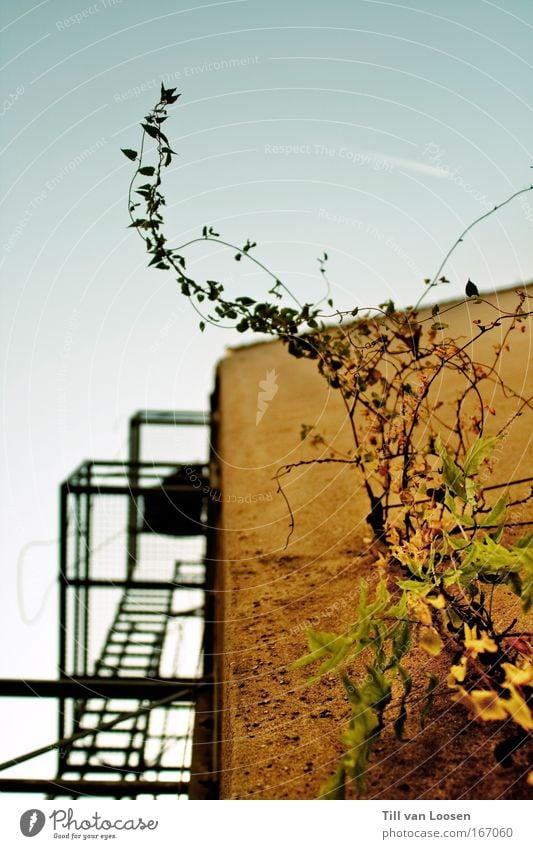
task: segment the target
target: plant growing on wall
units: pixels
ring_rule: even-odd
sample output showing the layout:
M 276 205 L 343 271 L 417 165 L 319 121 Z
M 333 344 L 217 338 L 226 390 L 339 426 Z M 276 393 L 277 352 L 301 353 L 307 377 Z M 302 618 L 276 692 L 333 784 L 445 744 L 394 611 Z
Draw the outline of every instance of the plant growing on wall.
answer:
M 533 534 L 519 535 L 517 528 L 532 524 L 521 517 L 530 493 L 521 491 L 532 481 L 528 477 L 501 487 L 488 484 L 491 459 L 504 448 L 511 423 L 519 416 L 532 411 L 532 400 L 502 380 L 500 365 L 514 333 L 524 332 L 532 311 L 528 292 L 518 291 L 515 309 L 507 312 L 480 297 L 476 285 L 469 279 L 464 294 L 489 309 L 488 318 L 473 320 L 470 338 L 453 338 L 447 322 L 457 305 L 433 306 L 430 314 L 420 315 L 420 305 L 427 293 L 446 281 L 443 273 L 446 260 L 476 224 L 533 187 L 527 186 L 472 223 L 457 239 L 414 307 L 399 309 L 390 301 L 371 308 L 354 307 L 350 312 L 336 310 L 330 296 L 325 253 L 318 266 L 329 292 L 321 303 L 300 303 L 283 281 L 255 255 L 256 242 L 233 245 L 207 224 L 196 238 L 172 248 L 164 231 L 163 172 L 175 156 L 163 127 L 169 106 L 177 100 L 176 90 L 162 87 L 160 101 L 143 121 L 140 150 L 122 150 L 135 167 L 127 202 L 132 225 L 145 242 L 152 267 L 174 274 L 181 291 L 199 315 L 199 327 L 233 325 L 238 332 L 265 333 L 281 340 L 293 356 L 316 361 L 319 372 L 342 399 L 352 439 L 351 452 L 342 456 L 333 453 L 279 468 L 276 481 L 289 510 L 289 538 L 295 524 L 283 487 L 284 478 L 303 463 L 343 463 L 359 470 L 368 500 L 368 522 L 379 544 L 377 587 L 361 586 L 355 622 L 344 634 L 308 631 L 309 652 L 294 665 L 315 667 L 314 677 L 339 672 L 351 707 L 351 721 L 342 736 L 345 751 L 335 772 L 320 794 L 325 798 L 341 798 L 350 779 L 363 791 L 372 748 L 387 723 L 393 723 L 396 735 L 403 741 L 413 685 L 409 664 L 412 653 L 421 650 L 431 657 L 451 649 L 447 683 L 451 700 L 461 704 L 480 722 L 508 722 L 514 729 L 497 748 L 496 757 L 505 764 L 533 732 L 533 675 L 531 634 L 513 622 L 503 627 L 492 613 L 495 587 L 504 586 L 518 597 L 525 614 L 533 607 Z M 235 261 L 253 263 L 269 280 L 268 297 L 261 301 L 250 293 L 231 297 L 221 280 L 198 280 L 189 273 L 186 254 L 192 244 L 212 242 L 232 252 Z M 489 333 L 499 337 L 490 363 L 477 361 L 474 344 Z M 514 401 L 514 413 L 504 422 L 491 406 L 497 393 Z M 430 675 L 418 719 L 423 724 L 431 708 L 438 681 Z M 451 404 L 444 404 L 439 396 L 442 377 L 451 372 L 457 392 Z M 302 425 L 302 438 L 324 447 L 328 441 L 310 425 Z

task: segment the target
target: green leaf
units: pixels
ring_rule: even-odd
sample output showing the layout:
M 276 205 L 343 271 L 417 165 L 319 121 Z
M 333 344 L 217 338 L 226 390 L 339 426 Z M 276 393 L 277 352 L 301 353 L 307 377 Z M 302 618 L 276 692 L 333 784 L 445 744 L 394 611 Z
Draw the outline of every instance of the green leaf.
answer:
M 526 549 L 530 548 L 533 543 L 533 533 L 528 533 L 522 537 L 518 540 L 514 547 L 518 549 Z
M 520 595 L 523 609 L 525 613 L 529 612 L 533 604 L 533 569 L 527 570 L 523 579 Z
M 341 736 L 341 740 L 348 750 L 342 757 L 342 763 L 346 771 L 356 782 L 358 789 L 362 792 L 365 786 L 365 778 L 368 761 L 372 746 L 376 739 L 380 723 L 378 716 L 374 708 L 368 705 L 364 688 L 359 689 L 344 675 L 343 682 L 353 709 L 349 727 Z
M 466 285 L 465 290 L 466 295 L 470 298 L 479 296 L 479 292 L 477 287 L 475 283 L 469 278 Z
M 391 687 L 390 683 L 382 672 L 374 666 L 366 666 L 368 678 L 363 688 L 366 701 L 381 714 L 391 698 Z
M 482 462 L 491 454 L 501 437 L 497 436 L 488 437 L 481 436 L 471 445 L 466 454 L 464 462 L 464 476 L 470 476 L 478 473 Z
M 392 643 L 393 653 L 393 660 L 397 664 L 408 651 L 411 645 L 411 639 L 410 624 L 407 620 L 398 622 L 394 630 Z
M 139 169 L 139 174 L 140 174 L 144 176 L 153 176 L 155 172 L 155 168 L 152 166 L 147 166 Z
M 402 594 L 397 602 L 386 610 L 383 615 L 384 619 L 391 618 L 400 620 L 406 618 L 407 614 L 407 593 L 402 593 Z
M 137 151 L 135 151 L 131 149 L 121 149 L 121 150 L 125 156 L 129 159 L 133 161 L 137 159 L 138 154 Z
M 360 618 L 370 623 L 370 618 L 384 610 L 390 599 L 390 594 L 387 588 L 385 580 L 381 579 L 378 584 L 375 591 L 375 600 L 369 604 L 368 601 L 368 583 L 361 581 L 361 589 L 358 606 L 358 613 Z
M 151 137 L 155 139 L 158 139 L 159 135 L 159 129 L 149 124 L 143 124 L 141 125 L 144 131 Z
M 405 742 L 404 733 L 405 724 L 407 719 L 407 712 L 406 703 L 412 689 L 412 679 L 408 672 L 400 666 L 398 670 L 399 674 L 404 690 L 401 702 L 398 716 L 394 723 L 394 729 L 395 735 L 400 741 Z
M 434 627 L 425 627 L 420 634 L 419 645 L 431 656 L 436 656 L 440 654 L 444 646 L 444 644 L 440 636 Z
M 463 621 L 459 615 L 449 606 L 446 610 L 447 616 L 453 629 L 458 630 L 463 627 Z
M 520 595 L 524 612 L 528 612 L 531 608 L 533 604 L 533 534 L 528 534 L 521 538 L 514 547 L 519 552 L 524 552 L 523 561 L 523 570 Z M 510 582 L 512 586 L 512 575 Z
M 438 453 L 443 464 L 443 477 L 445 482 L 452 491 L 455 492 L 455 479 L 458 477 L 463 478 L 464 476 L 462 472 L 451 457 L 448 452 L 444 444 L 440 435 L 438 435 L 435 441 L 435 446 Z
M 330 632 L 319 632 L 310 630 L 307 632 L 308 640 L 308 644 L 311 651 L 315 651 L 325 649 L 329 651 L 332 644 L 336 641 L 337 637 L 336 635 Z
M 448 453 L 439 434 L 435 442 L 436 448 L 442 462 L 443 466 L 442 474 L 444 482 L 449 489 L 466 503 L 468 501 L 468 497 L 464 472 L 460 469 Z
M 161 150 L 162 153 L 166 154 L 164 164 L 165 167 L 167 167 L 171 164 L 172 158 L 171 154 L 174 152 L 169 148 L 167 147 L 162 147 Z
M 474 527 L 475 523 L 474 519 L 464 513 L 462 514 L 457 511 L 455 504 L 454 497 L 447 488 L 445 496 L 444 503 L 453 516 L 457 519 L 458 523 L 464 527 Z M 470 492 L 470 488 L 469 486 L 468 495 Z
M 476 569 L 480 577 L 500 576 L 506 579 L 510 572 L 519 572 L 524 569 L 533 571 L 533 539 L 523 545 L 516 545 L 507 547 L 496 542 L 488 535 L 482 539 L 473 541 L 468 548 L 468 552 L 460 568 L 464 572 L 466 567 L 471 565 Z
M 428 684 L 425 695 L 425 702 L 420 714 L 420 727 L 424 729 L 426 720 L 430 712 L 434 702 L 435 696 L 435 692 L 439 682 L 438 677 L 430 672 L 429 677 Z
M 466 503 L 474 507 L 475 503 L 476 491 L 476 486 L 473 478 L 465 476 Z
M 165 89 L 163 84 L 161 84 L 161 91 L 160 98 L 162 102 L 168 104 L 172 104 L 177 101 L 177 100 L 181 95 L 174 95 L 177 88 Z
M 335 634 L 327 632 L 316 632 L 308 629 L 307 633 L 308 645 L 310 652 L 295 661 L 290 665 L 294 668 L 299 668 L 304 667 L 332 653 L 332 647 L 338 638 Z
M 425 581 L 421 581 L 410 579 L 397 579 L 396 582 L 397 586 L 404 591 L 410 592 L 423 597 L 427 595 L 433 588 L 433 583 L 431 579 Z
M 504 493 L 499 499 L 483 521 L 479 523 L 480 527 L 484 527 L 498 525 L 504 518 L 508 500 L 508 493 Z
M 321 676 L 326 674 L 339 668 L 345 659 L 352 646 L 353 640 L 348 637 L 338 636 L 335 640 L 330 649 L 331 657 L 323 662 L 320 666 L 315 676 L 310 681 L 311 684 L 318 680 Z

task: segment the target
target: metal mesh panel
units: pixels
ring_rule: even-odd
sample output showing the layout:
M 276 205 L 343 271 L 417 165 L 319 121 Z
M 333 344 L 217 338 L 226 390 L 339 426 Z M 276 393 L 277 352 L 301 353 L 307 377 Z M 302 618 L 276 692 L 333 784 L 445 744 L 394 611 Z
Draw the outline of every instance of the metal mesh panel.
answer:
M 175 680 L 177 692 L 182 681 L 202 682 L 206 592 L 205 535 L 192 534 L 184 519 L 189 489 L 196 502 L 191 509 L 196 517 L 204 518 L 207 507 L 203 500 L 199 509 L 197 488 L 192 491 L 182 468 L 165 464 L 92 463 L 81 466 L 67 483 L 64 539 L 63 594 L 63 659 L 65 675 L 89 675 L 99 679 L 153 682 Z M 190 773 L 196 702 L 190 695 L 158 707 L 148 700 L 99 698 L 89 691 L 86 698 L 62 704 L 62 735 L 82 735 L 62 751 L 57 778 L 89 781 L 96 776 L 116 781 L 176 781 L 177 795 L 186 799 Z M 151 523 L 146 522 L 146 506 L 151 498 Z M 172 510 L 176 513 L 176 534 L 173 533 Z M 164 511 L 164 522 L 159 522 L 157 508 Z M 114 725 L 120 714 L 133 714 Z M 165 534 L 153 529 L 159 524 L 165 527 Z
M 59 675 L 58 680 L 3 680 L 3 695 L 58 699 L 59 704 L 58 741 L 1 764 L 3 769 L 56 750 L 59 758 L 55 779 L 0 779 L 3 791 L 46 793 L 49 798 L 105 796 L 116 798 L 139 798 L 172 795 L 179 799 L 216 797 L 214 730 L 214 591 L 212 529 L 216 491 L 209 484 L 209 467 L 204 463 L 184 464 L 159 460 L 164 441 L 174 454 L 182 457 L 181 445 L 205 445 L 214 432 L 205 430 L 210 423 L 209 414 L 187 411 L 141 411 L 130 418 L 129 462 L 95 461 L 82 464 L 61 487 L 61 520 L 59 586 Z M 148 445 L 149 462 L 142 462 L 141 432 L 152 425 L 160 437 Z M 193 441 L 183 435 L 195 432 Z M 204 428 L 202 440 L 197 427 Z

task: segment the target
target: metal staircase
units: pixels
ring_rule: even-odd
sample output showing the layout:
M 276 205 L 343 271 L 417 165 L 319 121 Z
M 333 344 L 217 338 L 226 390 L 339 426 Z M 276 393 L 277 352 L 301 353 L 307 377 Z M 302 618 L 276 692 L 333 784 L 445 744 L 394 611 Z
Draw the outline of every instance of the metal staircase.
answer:
M 154 680 L 161 677 L 160 662 L 167 633 L 167 625 L 172 613 L 173 589 L 166 588 L 150 591 L 149 597 L 145 589 L 130 588 L 125 590 L 106 638 L 102 653 L 95 666 L 95 676 L 121 677 L 127 675 Z M 124 777 L 142 775 L 152 764 L 147 763 L 146 752 L 149 739 L 149 713 L 142 713 L 107 731 L 91 730 L 107 726 L 117 716 L 110 700 L 93 698 L 79 703 L 75 724 L 77 733 L 85 729 L 91 734 L 71 744 L 62 763 L 62 773 L 81 780 L 90 772 L 110 773 L 120 769 Z M 157 738 L 168 745 L 169 741 L 162 734 Z
M 57 775 L 51 780 L 0 779 L 0 791 L 43 792 L 49 798 L 103 795 L 118 798 L 173 796 L 180 798 L 217 798 L 214 704 L 214 573 L 211 528 L 214 524 L 217 499 L 208 464 L 141 461 L 141 429 L 150 425 L 206 425 L 204 414 L 144 411 L 130 420 L 130 460 L 120 463 L 112 461 L 83 463 L 61 488 L 60 619 L 59 681 L 0 682 L 3 694 L 58 697 L 59 707 Z

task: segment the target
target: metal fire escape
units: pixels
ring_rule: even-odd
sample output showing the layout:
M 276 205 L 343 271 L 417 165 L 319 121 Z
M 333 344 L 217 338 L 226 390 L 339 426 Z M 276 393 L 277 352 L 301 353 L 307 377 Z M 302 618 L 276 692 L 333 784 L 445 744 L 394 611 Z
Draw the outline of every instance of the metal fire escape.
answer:
M 3 778 L 1 770 L 39 754 L 34 752 L 0 766 L 0 792 L 44 792 L 49 798 L 99 795 L 120 798 L 157 797 L 170 794 L 181 799 L 217 797 L 214 686 L 214 583 L 213 530 L 219 496 L 207 462 L 142 461 L 142 433 L 146 427 L 208 427 L 209 421 L 204 413 L 143 411 L 130 419 L 129 461 L 92 461 L 83 463 L 61 487 L 61 521 L 59 587 L 59 675 L 57 681 L 0 681 L 0 695 L 20 695 L 58 698 L 59 707 L 58 738 L 52 748 L 57 749 L 57 773 L 54 780 Z

